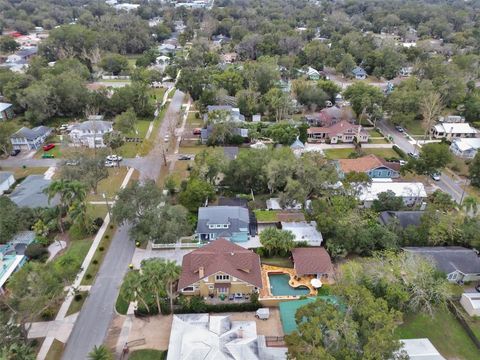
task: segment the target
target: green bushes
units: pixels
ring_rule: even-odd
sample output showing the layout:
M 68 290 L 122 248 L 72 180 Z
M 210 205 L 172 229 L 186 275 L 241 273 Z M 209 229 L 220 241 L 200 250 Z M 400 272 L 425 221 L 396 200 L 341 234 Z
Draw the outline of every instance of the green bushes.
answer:
M 405 152 L 396 145 L 393 145 L 392 148 L 392 150 L 396 152 L 401 158 L 405 158 L 406 156 Z
M 48 250 L 42 245 L 37 243 L 33 243 L 28 245 L 25 251 L 25 256 L 29 257 L 28 258 L 36 260 L 44 258 L 48 254 Z

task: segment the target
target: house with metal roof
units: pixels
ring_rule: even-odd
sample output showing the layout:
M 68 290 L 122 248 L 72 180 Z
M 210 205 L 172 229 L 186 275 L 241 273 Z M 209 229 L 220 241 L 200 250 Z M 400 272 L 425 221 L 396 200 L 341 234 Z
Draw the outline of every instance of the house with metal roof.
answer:
M 10 119 L 14 117 L 13 106 L 13 104 L 0 102 L 0 121 L 4 121 Z
M 435 125 L 431 128 L 430 132 L 433 138 L 438 139 L 442 139 L 444 138 L 448 140 L 459 138 L 474 138 L 479 136 L 480 132 L 468 123 L 447 123 L 443 122 Z
M 198 218 L 196 234 L 200 241 L 211 241 L 221 237 L 234 242 L 244 242 L 248 241 L 250 235 L 255 235 L 255 224 L 251 220 L 249 211 L 247 208 L 239 206 L 211 206 L 198 208 Z
M 460 138 L 453 140 L 450 146 L 450 151 L 455 155 L 461 158 L 466 159 L 473 159 L 477 153 L 478 149 L 480 148 L 480 138 Z
M 423 183 L 419 182 L 402 182 L 380 181 L 372 181 L 369 185 L 363 185 L 358 187 L 358 194 L 357 196 L 360 202 L 367 208 L 371 207 L 373 201 L 378 199 L 378 195 L 385 192 L 392 191 L 397 197 L 401 197 L 405 206 L 411 206 L 420 205 L 427 199 L 427 194 Z
M 286 231 L 290 231 L 294 236 L 294 242 L 307 242 L 309 246 L 321 246 L 323 239 L 322 234 L 317 229 L 317 225 L 316 221 L 309 221 L 311 222 L 303 221 L 296 221 L 292 222 L 281 222 L 281 226 L 282 230 Z
M 450 246 L 442 247 L 438 247 L 405 247 L 403 250 L 410 253 L 417 254 L 430 260 L 434 263 L 438 270 L 446 274 L 447 280 L 451 282 L 461 282 L 480 281 L 480 258 L 475 250 L 457 246 Z
M 74 146 L 85 146 L 91 148 L 100 148 L 106 146 L 103 140 L 103 137 L 105 134 L 113 131 L 113 123 L 109 121 L 100 120 L 104 118 L 103 117 L 96 119 L 88 120 L 73 126 L 70 132 L 70 138 Z
M 11 187 L 15 182 L 14 174 L 11 172 L 4 171 L 0 171 L 0 195 L 1 195 Z
M 10 140 L 14 149 L 25 150 L 36 150 L 42 145 L 53 130 L 52 128 L 44 126 L 39 126 L 32 129 L 26 128 L 28 127 L 23 127 L 16 132 L 10 136 Z
M 53 207 L 59 204 L 59 197 L 58 195 L 49 201 L 48 195 L 43 192 L 51 184 L 52 180 L 48 179 L 45 179 L 43 175 L 29 175 L 18 185 L 15 188 L 9 196 L 12 201 L 20 207 L 39 208 Z
M 418 339 L 404 339 L 400 340 L 401 348 L 395 354 L 400 356 L 407 355 L 409 360 L 446 360 L 438 351 L 428 338 L 422 338 Z

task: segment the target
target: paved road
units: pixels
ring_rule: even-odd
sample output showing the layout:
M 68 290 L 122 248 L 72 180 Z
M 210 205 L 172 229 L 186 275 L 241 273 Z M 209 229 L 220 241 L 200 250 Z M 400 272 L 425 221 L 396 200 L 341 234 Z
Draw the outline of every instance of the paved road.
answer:
M 101 345 L 105 338 L 111 321 L 115 312 L 114 308 L 121 283 L 131 261 L 135 250 L 134 242 L 130 240 L 128 233 L 130 227 L 126 225 L 120 227 L 114 235 L 111 244 L 87 299 L 81 310 L 65 348 L 62 359 L 67 360 L 86 360 L 88 354 L 95 345 Z M 124 160 L 125 165 L 134 164 L 136 169 L 140 171 L 142 179 L 157 179 L 160 173 L 162 158 L 163 137 L 168 131 L 170 123 L 176 123 L 184 96 L 182 92 L 176 91 L 168 108 L 158 134 L 157 142 L 153 150 L 145 158 L 128 159 Z
M 410 152 L 419 153 L 419 148 L 415 146 L 407 139 L 405 135 L 397 131 L 393 126 L 389 124 L 384 121 L 377 123 L 378 128 L 387 136 L 389 135 L 393 137 L 394 143 L 407 153 Z M 444 171 L 441 175 L 440 181 L 434 183 L 443 191 L 451 195 L 451 196 L 456 202 L 460 203 L 462 199 L 463 189 L 464 184 L 460 181 L 455 179 L 450 176 Z

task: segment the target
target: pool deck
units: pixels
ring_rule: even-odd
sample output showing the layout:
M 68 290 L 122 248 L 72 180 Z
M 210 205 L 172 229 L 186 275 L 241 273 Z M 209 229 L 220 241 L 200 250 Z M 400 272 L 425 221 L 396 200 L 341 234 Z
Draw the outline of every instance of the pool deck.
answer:
M 262 298 L 290 299 L 296 299 L 300 296 L 275 296 L 271 294 L 270 287 L 270 282 L 268 276 L 269 273 L 282 273 L 290 275 L 289 285 L 294 288 L 301 286 L 307 287 L 310 291 L 309 296 L 317 296 L 317 290 L 309 283 L 315 276 L 305 276 L 294 278 L 297 276 L 296 271 L 292 268 L 279 267 L 277 266 L 262 264 L 262 283 L 263 287 L 260 291 L 259 297 Z

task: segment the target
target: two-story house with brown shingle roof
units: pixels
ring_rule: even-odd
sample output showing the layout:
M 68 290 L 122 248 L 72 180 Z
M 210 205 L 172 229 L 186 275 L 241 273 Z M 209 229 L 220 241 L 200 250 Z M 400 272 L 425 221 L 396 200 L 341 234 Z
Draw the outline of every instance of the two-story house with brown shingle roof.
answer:
M 259 255 L 250 250 L 244 248 L 224 239 L 218 239 L 208 244 L 185 255 L 182 262 L 182 271 L 178 286 L 178 291 L 185 295 L 199 295 L 203 296 L 214 295 L 218 296 L 222 294 L 226 296 L 237 293 L 246 294 L 250 294 L 257 291 L 262 288 L 261 268 Z
M 335 144 L 340 142 L 347 143 L 352 143 L 356 137 L 358 142 L 363 143 L 368 142 L 369 138 L 369 134 L 363 129 L 361 125 L 352 124 L 346 121 L 342 121 L 327 127 L 312 127 L 307 130 L 308 140 L 310 142 L 325 142 L 329 141 L 330 143 Z

